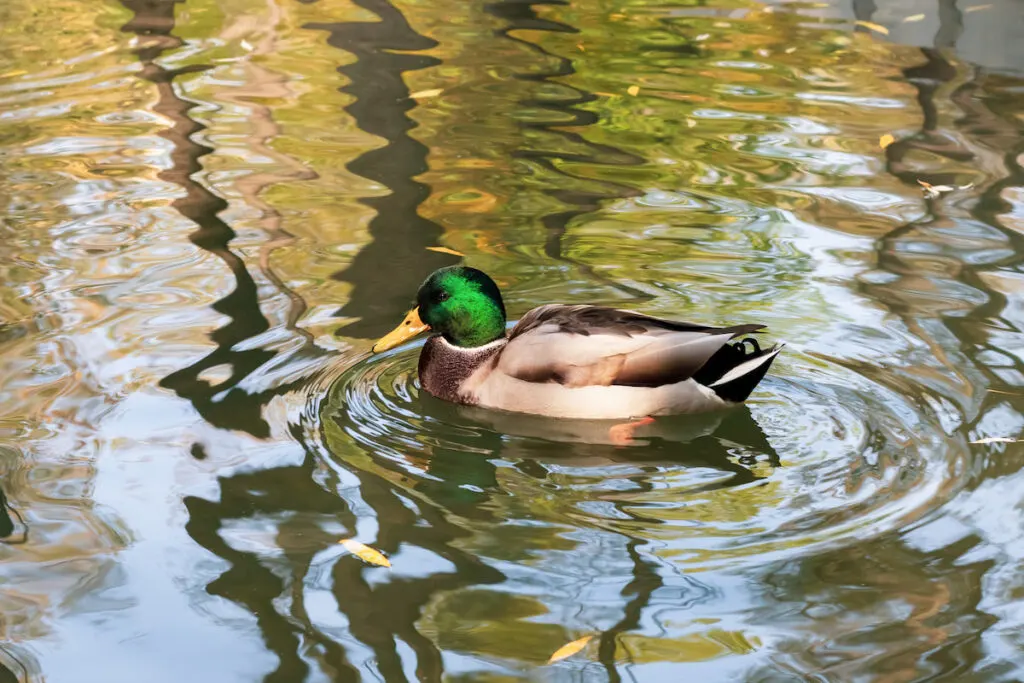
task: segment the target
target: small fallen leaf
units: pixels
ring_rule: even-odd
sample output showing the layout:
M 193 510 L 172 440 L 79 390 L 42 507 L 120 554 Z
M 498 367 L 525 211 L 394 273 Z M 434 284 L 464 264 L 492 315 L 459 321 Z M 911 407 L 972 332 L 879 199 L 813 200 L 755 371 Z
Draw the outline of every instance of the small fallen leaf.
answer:
M 879 140 L 879 144 L 880 148 L 884 150 L 896 141 L 893 135 L 887 133 L 881 136 Z
M 708 33 L 704 33 L 696 36 L 695 40 L 699 42 L 699 41 L 703 41 L 708 39 L 711 35 Z
M 918 180 L 919 185 L 922 185 L 924 196 L 929 199 L 939 197 L 942 193 L 953 191 L 953 187 L 945 185 L 934 186 L 922 180 Z
M 907 17 L 903 19 L 903 23 L 910 23 L 922 21 L 926 18 L 926 14 L 916 14 Z
M 576 654 L 582 650 L 594 636 L 585 636 L 564 645 L 554 652 L 548 660 L 548 664 L 550 664 L 563 660 Z
M 1006 443 L 1016 443 L 1020 440 L 1006 437 L 988 437 L 969 442 L 973 444 Z
M 639 86 L 633 85 L 634 86 L 630 86 L 627 90 L 627 93 L 632 96 L 636 96 L 639 94 L 640 90 Z
M 860 20 L 856 20 L 854 24 L 864 27 L 868 29 L 885 35 L 889 35 L 889 29 L 881 25 L 871 22 Z
M 585 50 L 585 48 L 583 44 L 578 42 L 576 46 L 579 51 L 584 52 Z
M 345 549 L 365 562 L 375 565 L 387 567 L 391 567 L 391 564 L 387 557 L 377 550 L 353 539 L 342 539 L 339 542 Z
M 419 91 L 414 93 L 410 94 L 410 98 L 417 99 L 422 99 L 434 97 L 440 95 L 444 90 L 439 88 L 437 89 L 431 89 Z
M 594 94 L 600 96 L 612 98 L 619 96 L 617 95 L 618 94 L 599 91 L 594 91 L 593 95 Z
M 974 188 L 974 183 L 970 183 L 961 186 L 939 185 L 933 185 L 921 180 L 917 180 L 918 184 L 922 186 L 925 197 L 930 199 L 935 198 L 943 194 L 959 190 L 968 190 Z
M 984 5 L 979 5 L 968 7 L 963 10 L 965 13 L 969 13 L 979 11 L 990 9 L 994 6 L 991 4 L 982 4 Z
M 795 47 L 790 47 L 783 51 L 787 54 L 791 54 L 795 52 L 797 48 Z
M 688 128 L 692 128 L 696 127 L 697 123 L 694 119 L 690 118 L 686 118 L 686 124 Z
M 431 251 L 463 257 L 465 256 L 465 254 L 447 247 L 441 246 L 431 246 L 425 248 Z

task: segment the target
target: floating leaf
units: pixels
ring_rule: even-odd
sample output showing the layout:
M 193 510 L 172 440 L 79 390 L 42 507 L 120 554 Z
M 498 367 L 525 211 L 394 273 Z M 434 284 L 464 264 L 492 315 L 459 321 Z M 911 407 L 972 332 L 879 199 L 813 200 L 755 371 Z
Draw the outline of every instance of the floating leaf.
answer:
M 441 246 L 431 246 L 425 248 L 428 250 L 440 253 L 448 254 L 461 257 L 465 257 L 465 254 L 447 247 Z
M 854 24 L 864 27 L 868 29 L 885 35 L 889 35 L 889 29 L 881 25 L 871 22 L 860 20 L 856 20 Z
M 423 99 L 435 97 L 439 95 L 443 92 L 443 89 L 438 88 L 436 89 L 431 89 L 419 91 L 414 93 L 410 94 L 410 98 L 417 99 Z
M 696 36 L 695 40 L 699 42 L 699 41 L 703 41 L 708 39 L 711 35 L 708 33 L 704 33 Z
M 990 9 L 994 6 L 991 4 L 982 4 L 984 5 L 979 5 L 968 7 L 963 10 L 965 13 L 969 13 L 979 11 Z
M 903 19 L 903 23 L 910 23 L 922 21 L 926 18 L 926 14 L 916 14 L 907 17 Z
M 630 86 L 627 90 L 627 93 L 632 96 L 636 96 L 639 94 L 640 90 L 639 86 L 633 85 L 634 86 Z
M 696 127 L 697 123 L 694 119 L 690 118 L 686 118 L 686 124 L 688 128 L 692 128 Z
M 554 652 L 547 662 L 550 664 L 563 660 L 576 654 L 582 650 L 594 636 L 585 636 L 564 645 Z
M 584 52 L 585 50 L 585 48 L 583 44 L 578 42 L 576 46 L 579 51 Z
M 790 47 L 783 51 L 787 54 L 792 54 L 796 51 L 797 47 Z
M 975 184 L 971 183 L 961 186 L 939 185 L 933 185 L 921 180 L 917 180 L 918 184 L 922 186 L 925 197 L 930 199 L 938 197 L 943 194 L 959 190 L 968 190 L 973 188 Z
M 353 539 L 342 539 L 339 542 L 344 548 L 357 557 L 367 563 L 380 566 L 388 567 L 392 566 L 387 557 L 377 550 Z
M 1006 443 L 1016 443 L 1020 440 L 1006 437 L 988 437 L 969 442 L 973 444 Z
M 879 140 L 879 144 L 880 148 L 884 150 L 896 141 L 893 135 L 887 133 L 881 136 Z

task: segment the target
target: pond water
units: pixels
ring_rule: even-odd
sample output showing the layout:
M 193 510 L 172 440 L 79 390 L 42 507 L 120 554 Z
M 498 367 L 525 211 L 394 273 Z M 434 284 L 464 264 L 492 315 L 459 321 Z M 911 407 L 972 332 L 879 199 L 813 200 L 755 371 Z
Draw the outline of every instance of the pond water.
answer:
M 446 0 L 7 0 L 0 5 L 0 406 L 0 682 L 453 681 L 1020 681 L 1024 676 L 1024 446 L 1024 343 L 1024 10 L 1014 0 L 944 0 L 892 6 L 800 2 L 597 0 L 469 3 Z M 460 262 L 486 270 L 500 283 L 512 318 L 541 303 L 603 303 L 706 324 L 764 323 L 787 348 L 744 408 L 696 419 L 660 420 L 625 448 L 608 443 L 607 427 L 459 408 L 422 394 L 416 380 L 416 345 L 371 357 L 371 342 L 400 320 L 429 271 Z M 364 564 L 337 542 L 351 537 L 388 555 L 391 569 Z M 552 665 L 546 661 L 562 644 L 592 635 L 582 652 Z

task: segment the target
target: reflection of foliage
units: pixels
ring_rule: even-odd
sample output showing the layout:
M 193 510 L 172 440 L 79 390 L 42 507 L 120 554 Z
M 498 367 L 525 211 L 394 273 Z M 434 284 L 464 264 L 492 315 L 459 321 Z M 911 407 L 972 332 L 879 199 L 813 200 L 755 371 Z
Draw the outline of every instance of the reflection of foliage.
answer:
M 0 346 L 5 353 L 3 426 L 34 450 L 13 456 L 4 483 L 15 509 L 34 514 L 33 542 L 4 550 L 29 553 L 31 576 L 5 599 L 4 637 L 43 641 L 54 614 L 78 606 L 118 577 L 116 551 L 134 540 L 117 515 L 99 516 L 93 488 L 95 443 L 146 463 L 140 481 L 155 472 L 149 433 L 138 452 L 97 425 L 112 405 L 131 415 L 125 395 L 205 356 L 207 371 L 230 369 L 229 386 L 184 373 L 171 383 L 193 402 L 173 431 L 191 432 L 194 407 L 212 421 L 257 433 L 291 358 L 278 350 L 299 340 L 284 330 L 295 322 L 322 339 L 338 325 L 336 311 L 384 327 L 405 303 L 437 237 L 500 277 L 515 313 L 545 300 L 608 301 L 711 322 L 764 320 L 820 358 L 789 357 L 781 369 L 807 383 L 841 384 L 853 374 L 901 394 L 906 441 L 1002 435 L 1019 425 L 1020 343 L 1020 79 L 975 71 L 942 52 L 884 44 L 789 3 L 772 11 L 749 2 L 490 3 L 203 0 L 84 4 L 79 0 L 0 2 L 4 34 L 0 188 L 8 237 L 1 245 Z M 964 541 L 931 551 L 910 550 L 896 535 L 735 575 L 706 572 L 731 590 L 727 599 L 693 588 L 683 566 L 745 552 L 708 541 L 716 525 L 742 541 L 756 521 L 784 518 L 804 503 L 812 515 L 817 473 L 787 453 L 787 462 L 743 462 L 744 450 L 705 442 L 657 463 L 556 446 L 600 462 L 537 458 L 538 443 L 489 432 L 472 455 L 414 432 L 385 454 L 377 446 L 385 438 L 339 408 L 322 430 L 330 452 L 305 453 L 301 465 L 257 468 L 252 441 L 225 431 L 193 450 L 216 468 L 221 443 L 248 465 L 220 473 L 215 496 L 185 498 L 190 536 L 219 565 L 197 599 L 225 599 L 246 610 L 279 661 L 269 680 L 300 680 L 312 671 L 351 681 L 372 668 L 391 681 L 405 678 L 411 656 L 423 681 L 445 677 L 445 650 L 463 656 L 474 680 L 520 676 L 483 670 L 494 660 L 521 670 L 540 664 L 557 645 L 590 628 L 608 680 L 619 681 L 627 666 L 730 658 L 766 664 L 765 623 L 791 639 L 799 669 L 853 678 L 871 668 L 857 649 L 879 653 L 894 681 L 988 656 L 979 636 L 997 620 L 980 601 L 1012 603 L 1017 578 L 993 590 L 990 560 L 961 561 L 960 555 L 994 556 L 968 529 Z M 902 445 L 881 431 L 834 424 L 864 450 L 836 466 L 834 489 L 866 487 L 894 473 L 909 480 L 952 466 L 941 459 L 868 460 Z M 320 553 L 365 522 L 382 549 L 415 569 L 374 576 L 350 556 L 319 575 Z M 913 178 L 980 179 L 981 201 L 923 203 Z M 1013 481 L 1020 457 L 981 451 L 955 465 L 973 476 Z M 282 239 L 272 257 L 276 278 L 254 266 L 267 234 Z M 838 635 L 834 649 L 803 647 L 821 635 Z M 413 103 L 404 94 L 437 88 L 441 95 Z M 898 140 L 883 154 L 877 137 L 891 131 Z M 390 28 L 418 43 L 389 45 Z M 784 441 L 798 424 L 772 425 Z M 193 484 L 168 481 L 169 498 Z M 694 491 L 686 482 L 699 475 L 711 483 Z M 861 412 L 884 412 L 881 398 Z

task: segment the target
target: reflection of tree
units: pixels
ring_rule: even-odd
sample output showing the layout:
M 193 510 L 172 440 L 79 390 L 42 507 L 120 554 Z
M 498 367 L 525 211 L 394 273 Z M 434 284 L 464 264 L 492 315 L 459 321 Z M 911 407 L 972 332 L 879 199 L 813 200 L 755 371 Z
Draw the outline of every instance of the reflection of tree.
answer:
M 188 532 L 197 543 L 230 564 L 227 570 L 207 586 L 207 592 L 239 604 L 255 616 L 266 645 L 279 659 L 278 668 L 264 679 L 269 683 L 288 683 L 306 678 L 310 669 L 302 653 L 313 652 L 324 670 L 335 672 L 338 681 L 359 681 L 359 676 L 347 662 L 344 647 L 316 631 L 308 622 L 304 604 L 304 580 L 316 553 L 336 540 L 317 530 L 315 525 L 299 523 L 310 516 L 335 519 L 351 524 L 351 516 L 341 499 L 314 483 L 312 462 L 307 458 L 300 466 L 275 468 L 221 478 L 219 482 L 219 499 L 186 498 L 185 503 L 189 513 Z M 231 547 L 220 533 L 227 523 L 265 517 L 275 524 L 277 538 L 286 538 L 291 533 L 304 534 L 309 551 L 292 551 L 287 554 L 289 576 L 284 578 L 262 563 L 258 555 Z M 288 614 L 282 614 L 275 603 L 286 593 L 291 599 Z
M 1012 209 L 1002 196 L 1006 189 L 1024 185 L 1019 98 L 1000 94 L 997 80 L 980 68 L 957 66 L 943 48 L 952 47 L 962 31 L 961 15 L 953 1 L 939 2 L 941 25 L 933 48 L 922 48 L 923 63 L 904 69 L 904 77 L 916 90 L 921 113 L 920 129 L 897 140 L 885 149 L 887 171 L 917 192 L 919 179 L 935 185 L 965 183 L 963 173 L 920 171 L 921 157 L 1004 173 L 1003 177 L 983 184 L 968 213 L 959 207 L 960 194 L 925 200 L 928 216 L 897 227 L 876 241 L 875 268 L 895 277 L 861 283 L 860 291 L 884 307 L 926 346 L 928 359 L 896 370 L 901 373 L 920 375 L 918 383 L 900 383 L 900 391 L 919 400 L 924 411 L 935 394 L 959 407 L 959 434 L 972 435 L 990 410 L 1003 402 L 1006 384 L 989 364 L 985 353 L 998 350 L 990 341 L 992 320 L 999 320 L 1008 300 L 984 281 L 986 270 L 1018 267 L 1024 259 L 1024 239 L 1001 222 L 999 215 Z M 877 680 L 892 683 L 921 679 L 923 673 L 957 676 L 966 662 L 981 662 L 986 656 L 978 635 L 997 620 L 980 608 L 985 574 L 995 564 L 990 560 L 963 561 L 979 542 L 975 535 L 966 535 L 958 541 L 927 552 L 910 547 L 900 536 L 889 536 L 773 568 L 763 578 L 773 603 L 785 601 L 802 604 L 801 615 L 810 615 L 800 627 L 829 635 L 829 642 L 801 643 L 794 657 L 805 669 L 846 680 L 870 670 Z M 943 130 L 941 96 L 945 90 L 962 115 L 954 123 L 959 136 L 955 138 Z M 1019 462 L 961 465 L 990 478 L 1018 471 Z M 967 287 L 985 296 L 948 296 L 947 287 Z M 860 371 L 878 377 L 884 369 L 857 364 Z M 1002 257 L 975 258 L 999 246 Z M 890 611 L 895 602 L 907 611 L 894 618 Z M 1014 367 L 1019 374 L 1024 365 L 1014 358 Z M 976 451 L 967 457 L 978 460 L 984 456 Z M 872 643 L 872 652 L 863 651 L 863 643 Z
M 168 70 L 155 62 L 165 51 L 179 47 L 182 41 L 174 36 L 174 7 L 181 0 L 122 0 L 123 5 L 134 12 L 134 17 L 121 29 L 138 35 L 140 45 L 134 50 L 143 66 L 139 76 L 154 85 L 159 96 L 153 110 L 173 121 L 173 127 L 158 133 L 173 145 L 171 167 L 160 172 L 159 178 L 176 184 L 185 191 L 185 196 L 173 200 L 172 205 L 183 216 L 196 224 L 197 228 L 189 237 L 193 243 L 221 259 L 233 274 L 236 284 L 234 291 L 213 305 L 214 310 L 228 316 L 231 321 L 211 334 L 217 348 L 201 360 L 164 378 L 160 384 L 188 399 L 207 420 L 218 426 L 244 429 L 261 436 L 269 433 L 259 414 L 260 403 L 234 387 L 257 368 L 274 356 L 274 352 L 264 349 L 233 350 L 235 345 L 268 329 L 270 324 L 260 311 L 256 286 L 242 259 L 227 247 L 236 234 L 218 215 L 228 204 L 193 176 L 203 169 L 199 160 L 213 150 L 193 138 L 206 127 L 189 117 L 189 112 L 197 105 L 178 95 L 173 82 L 180 76 L 205 70 L 206 66 L 196 65 Z M 231 377 L 214 387 L 199 379 L 200 372 L 220 365 L 230 365 Z M 212 397 L 223 392 L 223 396 L 215 402 Z
M 429 188 L 413 179 L 426 170 L 427 147 L 408 135 L 414 124 L 405 113 L 415 105 L 403 80 L 403 73 L 438 65 L 438 59 L 415 53 L 435 46 L 436 42 L 417 33 L 398 10 L 386 0 L 359 0 L 354 3 L 380 17 L 379 22 L 345 22 L 309 25 L 304 28 L 327 31 L 329 44 L 353 55 L 355 60 L 337 70 L 350 80 L 341 90 L 356 98 L 346 109 L 361 130 L 384 138 L 386 145 L 365 152 L 347 165 L 350 171 L 381 184 L 390 191 L 385 195 L 366 197 L 358 200 L 377 212 L 368 226 L 372 241 L 361 249 L 347 268 L 334 277 L 354 284 L 350 299 L 338 313 L 362 319 L 342 329 L 348 337 L 377 337 L 394 324 L 394 317 L 408 308 L 420 283 L 433 269 L 453 263 L 453 257 L 424 249 L 438 243 L 441 227 L 419 215 L 418 207 L 429 194 Z
M 561 92 L 569 91 L 575 94 L 557 99 L 532 97 L 521 100 L 520 105 L 551 113 L 551 121 L 523 122 L 523 127 L 550 134 L 563 141 L 571 148 L 584 148 L 588 153 L 526 149 L 515 150 L 511 157 L 527 160 L 569 180 L 564 186 L 547 189 L 545 193 L 573 209 L 548 214 L 540 218 L 548 234 L 543 250 L 548 257 L 573 264 L 589 277 L 622 291 L 637 299 L 650 298 L 647 293 L 603 276 L 586 264 L 570 257 L 563 247 L 562 241 L 569 224 L 575 217 L 597 210 L 607 200 L 638 196 L 640 191 L 621 183 L 605 180 L 599 182 L 578 177 L 558 166 L 555 161 L 577 162 L 616 166 L 636 166 L 644 163 L 644 158 L 617 148 L 588 140 L 580 133 L 566 129 L 589 126 L 598 122 L 597 114 L 579 107 L 596 99 L 594 94 L 556 80 L 576 73 L 571 59 L 553 54 L 538 44 L 515 35 L 516 31 L 543 31 L 559 33 L 578 33 L 577 29 L 565 23 L 539 17 L 534 5 L 565 5 L 561 0 L 533 3 L 509 0 L 486 5 L 485 10 L 509 23 L 497 33 L 504 38 L 524 46 L 539 56 L 543 63 L 554 65 L 539 71 L 535 66 L 528 72 L 514 75 L 519 80 L 540 84 L 558 84 Z M 578 187 L 582 179 L 584 187 Z
M 236 187 L 249 205 L 259 209 L 261 214 L 261 225 L 268 238 L 260 249 L 260 268 L 263 275 L 288 297 L 290 303 L 286 328 L 305 338 L 308 344 L 313 343 L 312 335 L 298 326 L 298 321 L 306 311 L 306 303 L 300 296 L 289 289 L 271 267 L 270 261 L 273 250 L 293 243 L 296 238 L 283 227 L 281 213 L 260 195 L 271 185 L 285 181 L 306 181 L 316 179 L 318 175 L 305 164 L 273 148 L 271 141 L 282 133 L 281 128 L 274 119 L 272 109 L 259 101 L 271 98 L 283 98 L 292 94 L 286 77 L 275 73 L 252 58 L 245 61 L 247 75 L 246 84 L 241 87 L 220 89 L 219 99 L 247 107 L 249 111 L 248 121 L 253 130 L 247 141 L 250 149 L 261 156 L 272 159 L 287 170 L 274 173 L 251 173 L 236 181 Z M 282 11 L 275 0 L 267 0 L 269 27 L 252 49 L 251 56 L 255 58 L 273 54 L 277 49 L 276 31 L 282 18 Z
M 830 680 L 853 680 L 870 670 L 872 680 L 897 683 L 963 674 L 965 664 L 984 660 L 984 647 L 977 636 L 996 621 L 994 617 L 978 610 L 983 576 L 994 564 L 991 559 L 966 562 L 960 559 L 976 546 L 978 539 L 970 535 L 936 552 L 923 552 L 910 547 L 898 537 L 889 537 L 823 554 L 798 563 L 789 563 L 772 567 L 763 575 L 763 587 L 773 595 L 759 617 L 785 628 L 813 614 L 812 639 L 782 648 L 802 670 L 811 670 Z M 781 619 L 775 603 L 781 600 L 799 602 L 802 608 Z M 901 605 L 898 618 L 891 613 L 893 603 Z M 854 586 L 856 590 L 836 590 Z

